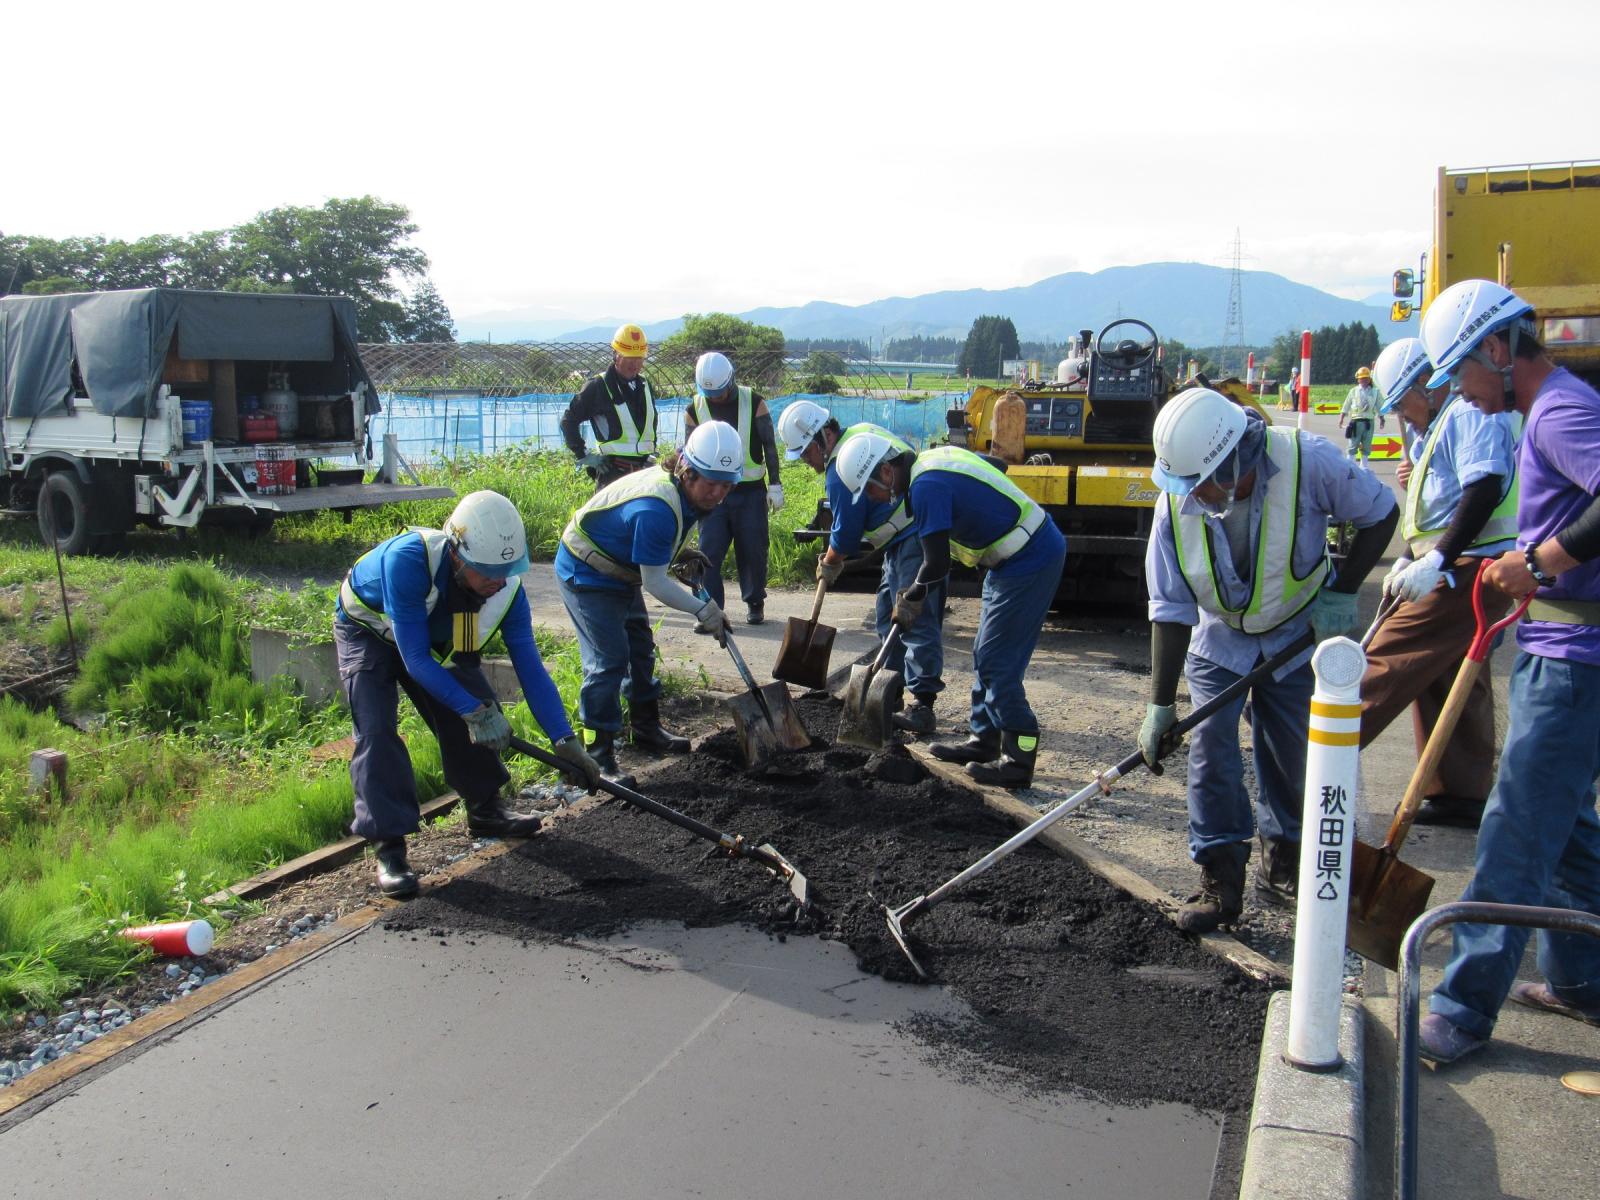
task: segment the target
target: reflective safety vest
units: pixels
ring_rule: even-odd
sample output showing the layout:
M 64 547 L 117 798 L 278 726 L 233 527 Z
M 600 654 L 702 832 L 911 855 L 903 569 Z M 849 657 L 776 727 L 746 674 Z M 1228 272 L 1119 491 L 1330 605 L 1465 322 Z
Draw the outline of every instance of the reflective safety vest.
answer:
M 561 542 L 571 554 L 598 572 L 628 584 L 638 585 L 642 582 L 638 565 L 611 557 L 593 540 L 586 528 L 586 521 L 595 514 L 616 508 L 640 498 L 656 498 L 666 504 L 676 523 L 673 546 L 674 558 L 686 541 L 692 529 L 692 522 L 686 521 L 679 490 L 663 467 L 656 466 L 627 475 L 598 492 L 580 507 L 569 521 L 561 537 Z
M 875 550 L 883 548 L 914 522 L 903 497 L 882 524 L 862 531 L 862 540 Z M 858 423 L 847 428 L 835 443 L 832 453 L 827 458 L 832 463 L 846 443 L 853 438 L 866 434 L 874 434 L 887 440 L 891 445 L 895 455 L 913 452 L 911 445 L 888 430 L 871 423 Z
M 477 611 L 452 614 L 451 644 L 445 651 L 431 650 L 436 660 L 444 664 L 456 653 L 480 651 L 498 629 L 521 588 L 522 576 L 514 575 L 506 578 L 506 586 L 488 598 Z M 340 601 L 346 616 L 390 642 L 395 642 L 392 620 L 388 615 L 368 605 L 356 592 L 352 584 L 353 571 L 347 573 L 340 590 Z M 427 559 L 430 587 L 424 602 L 425 610 L 431 615 L 440 600 L 441 592 L 437 583 L 440 568 L 451 543 L 450 537 L 441 531 L 417 527 L 409 528 L 422 539 Z
M 744 482 L 760 481 L 766 473 L 765 468 L 754 457 L 755 442 L 754 423 L 755 404 L 750 387 L 738 386 L 737 431 L 745 452 L 745 460 L 742 473 Z M 692 407 L 697 425 L 716 419 L 712 416 L 709 403 L 703 393 L 697 392 Z
M 620 396 L 613 390 L 609 379 L 603 374 L 597 377 L 602 380 L 612 401 L 615 419 L 619 433 L 615 438 L 598 442 L 598 452 L 607 455 L 638 457 L 652 455 L 656 449 L 656 407 L 649 383 L 641 377 L 638 381 L 643 390 L 645 416 L 642 432 L 635 424 L 625 397 Z
M 1422 530 L 1420 522 L 1423 483 L 1444 424 L 1443 418 L 1452 403 L 1469 403 L 1453 395 L 1450 400 L 1434 419 L 1425 437 L 1423 451 L 1409 478 L 1402 514 L 1401 535 L 1407 543 L 1413 559 L 1419 558 L 1433 550 L 1449 527 Z M 1514 458 L 1512 471 L 1501 499 L 1468 549 L 1475 549 L 1516 538 L 1518 492 Z
M 1217 574 L 1212 524 L 1199 514 L 1180 514 L 1181 496 L 1167 496 L 1179 566 L 1200 607 L 1239 631 L 1253 635 L 1265 634 L 1295 616 L 1312 602 L 1331 569 L 1324 536 L 1321 543 L 1323 552 L 1306 577 L 1296 577 L 1293 564 L 1300 505 L 1299 483 L 1301 443 L 1294 429 L 1268 428 L 1266 451 L 1277 472 L 1264 495 L 1250 596 L 1242 607 L 1232 609 L 1224 603 Z
M 913 485 L 927 471 L 936 470 L 949 471 L 984 483 L 1015 504 L 1019 511 L 1018 519 L 1007 532 L 985 547 L 970 547 L 951 539 L 951 554 L 958 562 L 971 567 L 995 568 L 1024 548 L 1031 537 L 1049 519 L 1043 509 L 1024 493 L 1001 472 L 972 451 L 952 446 L 943 446 L 927 450 L 918 455 L 911 471 L 910 481 Z

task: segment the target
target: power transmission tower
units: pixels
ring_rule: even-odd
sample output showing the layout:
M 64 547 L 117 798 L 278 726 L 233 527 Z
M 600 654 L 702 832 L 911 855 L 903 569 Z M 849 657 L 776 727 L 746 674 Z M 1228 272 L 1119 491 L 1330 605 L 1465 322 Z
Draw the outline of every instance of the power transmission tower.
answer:
M 1226 318 L 1219 354 L 1220 374 L 1224 377 L 1234 374 L 1243 375 L 1245 366 L 1244 329 L 1242 310 L 1242 270 L 1241 265 L 1243 254 L 1238 227 L 1231 249 L 1232 266 Z

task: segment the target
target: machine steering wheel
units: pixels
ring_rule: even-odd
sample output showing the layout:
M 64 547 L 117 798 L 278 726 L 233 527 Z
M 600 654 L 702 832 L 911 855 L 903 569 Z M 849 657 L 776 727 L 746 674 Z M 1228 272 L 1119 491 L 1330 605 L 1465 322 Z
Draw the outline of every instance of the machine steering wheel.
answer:
M 1153 363 L 1157 353 L 1159 341 L 1153 328 L 1144 321 L 1132 318 L 1122 318 L 1112 322 L 1102 329 L 1096 338 L 1094 352 L 1106 364 L 1118 370 L 1130 373 Z M 1142 332 L 1142 337 L 1130 336 Z

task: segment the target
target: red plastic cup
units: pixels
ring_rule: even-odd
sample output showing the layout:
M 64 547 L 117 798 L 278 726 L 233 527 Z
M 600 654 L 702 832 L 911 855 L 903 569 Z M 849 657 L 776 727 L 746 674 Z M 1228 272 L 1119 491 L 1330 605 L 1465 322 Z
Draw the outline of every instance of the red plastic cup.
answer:
M 207 920 L 199 920 L 156 924 L 122 930 L 122 936 L 148 943 L 157 954 L 171 957 L 198 956 L 208 953 L 214 942 L 214 930 Z

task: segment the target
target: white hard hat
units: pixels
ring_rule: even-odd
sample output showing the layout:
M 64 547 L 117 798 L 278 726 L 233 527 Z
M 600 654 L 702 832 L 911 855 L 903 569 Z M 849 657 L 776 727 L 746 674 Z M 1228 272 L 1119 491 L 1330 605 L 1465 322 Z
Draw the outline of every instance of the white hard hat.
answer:
M 1153 444 L 1157 459 L 1151 478 L 1163 490 L 1173 494 L 1186 495 L 1215 472 L 1239 442 L 1247 426 L 1248 419 L 1243 409 L 1221 393 L 1205 388 L 1189 388 L 1170 400 L 1159 412 L 1154 423 Z
M 777 425 L 777 432 L 785 447 L 786 459 L 792 461 L 799 458 L 829 419 L 829 411 L 812 401 L 802 399 L 793 401 L 781 411 Z
M 835 467 L 840 480 L 851 493 L 858 504 L 861 499 L 866 485 L 883 461 L 896 453 L 894 444 L 886 438 L 874 433 L 861 433 L 850 438 L 839 452 L 835 460 Z
M 695 381 L 697 389 L 708 398 L 715 398 L 720 396 L 732 386 L 734 378 L 734 368 L 732 362 L 723 353 L 711 351 L 701 355 L 697 361 L 695 369 Z
M 736 429 L 726 422 L 709 421 L 696 426 L 685 442 L 682 458 L 702 477 L 719 482 L 736 483 L 741 480 L 745 454 L 743 444 Z
M 1420 337 L 1436 372 L 1426 386 L 1433 388 L 1448 382 L 1452 374 L 1489 334 L 1498 333 L 1517 322 L 1525 322 L 1529 333 L 1533 332 L 1531 317 L 1533 306 L 1503 286 L 1489 280 L 1476 279 L 1459 282 L 1442 291 L 1429 306 L 1420 328 Z
M 1380 408 L 1381 413 L 1387 414 L 1393 411 L 1407 391 L 1431 373 L 1430 359 L 1420 338 L 1408 337 L 1393 342 L 1380 353 L 1372 368 L 1373 381 L 1384 398 Z
M 445 523 L 444 529 L 462 560 L 481 574 L 498 579 L 526 572 L 529 568 L 525 525 L 515 505 L 502 494 L 482 489 L 461 499 Z

